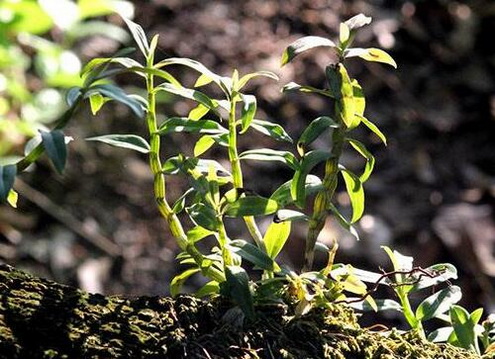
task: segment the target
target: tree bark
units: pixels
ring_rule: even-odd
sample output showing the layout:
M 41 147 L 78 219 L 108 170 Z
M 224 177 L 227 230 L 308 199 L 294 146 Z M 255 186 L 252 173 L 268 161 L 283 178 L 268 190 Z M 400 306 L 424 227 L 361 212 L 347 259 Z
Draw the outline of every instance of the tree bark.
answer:
M 156 297 L 141 297 L 130 299 L 121 297 L 90 294 L 74 288 L 31 276 L 6 265 L 0 265 L 0 358 L 99 358 L 280 358 L 401 358 L 405 357 L 418 358 L 477 358 L 467 352 L 447 345 L 436 345 L 422 340 L 412 332 L 401 336 L 394 331 L 387 336 L 360 328 L 352 311 L 342 306 L 332 306 L 327 310 L 312 310 L 309 315 L 300 318 L 290 317 L 290 306 L 282 305 L 257 306 L 258 319 L 252 323 L 243 323 L 241 311 L 222 300 L 203 301 L 185 294 L 176 298 Z

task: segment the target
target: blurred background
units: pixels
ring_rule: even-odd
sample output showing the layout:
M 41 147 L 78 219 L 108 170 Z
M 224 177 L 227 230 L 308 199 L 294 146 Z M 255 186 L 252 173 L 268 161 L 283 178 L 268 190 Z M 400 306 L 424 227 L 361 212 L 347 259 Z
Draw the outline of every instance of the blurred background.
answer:
M 296 140 L 306 124 L 319 115 L 331 112 L 332 105 L 319 97 L 297 93 L 281 95 L 280 88 L 290 81 L 324 87 L 323 68 L 333 59 L 327 50 L 317 50 L 280 70 L 281 53 L 288 44 L 302 35 L 336 36 L 339 22 L 361 12 L 374 18 L 372 24 L 360 30 L 355 46 L 384 48 L 397 60 L 398 71 L 385 65 L 349 60 L 350 74 L 361 82 L 367 98 L 367 117 L 375 122 L 387 136 L 390 144 L 386 148 L 365 130 L 356 134 L 378 158 L 374 173 L 366 185 L 366 214 L 357 227 L 362 237 L 359 244 L 330 221 L 319 238 L 324 242 L 336 236 L 341 244 L 336 260 L 371 270 L 391 269 L 381 245 L 387 245 L 415 258 L 421 267 L 448 261 L 459 269 L 460 279 L 454 282 L 464 287 L 462 304 L 471 310 L 479 306 L 495 311 L 495 44 L 495 1 L 411 1 L 267 0 L 224 1 L 160 0 L 134 1 L 106 0 L 3 0 L 0 4 L 0 156 L 3 164 L 22 154 L 25 142 L 56 119 L 66 107 L 64 96 L 69 87 L 80 84 L 80 67 L 94 56 L 107 56 L 132 43 L 116 10 L 142 25 L 149 37 L 159 32 L 158 60 L 175 55 L 199 60 L 219 74 L 230 75 L 234 67 L 242 73 L 271 69 L 282 81 L 256 80 L 249 90 L 258 96 L 258 118 L 279 122 Z M 76 139 L 71 143 L 67 171 L 60 177 L 45 158 L 15 183 L 20 195 L 18 209 L 0 205 L 0 260 L 33 273 L 97 293 L 134 295 L 167 295 L 169 281 L 177 271 L 174 259 L 178 249 L 157 212 L 152 195 L 152 178 L 143 155 L 86 142 L 82 138 L 114 132 L 145 134 L 144 123 L 123 106 L 111 102 L 94 118 L 87 107 L 81 110 L 65 132 Z M 267 196 L 292 174 L 281 167 L 248 162 L 243 166 L 249 188 Z M 299 270 L 305 227 L 296 229 L 282 256 L 285 264 Z M 265 147 L 277 148 L 281 144 L 249 134 L 240 140 L 240 148 Z M 192 104 L 165 97 L 160 105 L 163 115 L 186 111 Z M 177 149 L 191 149 L 186 137 L 175 137 L 164 140 L 171 155 Z M 143 87 L 139 78 L 121 77 L 116 80 L 130 92 Z M 348 152 L 343 160 L 352 167 L 362 166 L 361 160 Z M 191 73 L 176 74 L 188 84 L 195 80 Z M 343 190 L 336 196 L 342 206 L 348 202 Z M 181 188 L 181 180 L 172 176 L 170 187 Z M 196 278 L 185 287 L 191 291 L 202 279 Z M 265 228 L 272 218 L 259 220 Z

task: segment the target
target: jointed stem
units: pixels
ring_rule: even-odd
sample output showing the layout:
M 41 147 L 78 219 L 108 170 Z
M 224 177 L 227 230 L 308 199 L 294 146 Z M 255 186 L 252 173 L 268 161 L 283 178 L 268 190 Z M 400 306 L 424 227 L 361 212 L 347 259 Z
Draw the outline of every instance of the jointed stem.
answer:
M 237 139 L 236 118 L 235 114 L 236 108 L 236 101 L 231 98 L 231 103 L 229 117 L 229 150 L 228 148 L 229 159 L 231 164 L 234 188 L 238 189 L 243 187 L 243 176 L 237 149 Z M 266 251 L 263 241 L 261 233 L 255 221 L 254 217 L 248 215 L 244 220 L 247 228 L 254 240 L 256 244 L 261 250 Z

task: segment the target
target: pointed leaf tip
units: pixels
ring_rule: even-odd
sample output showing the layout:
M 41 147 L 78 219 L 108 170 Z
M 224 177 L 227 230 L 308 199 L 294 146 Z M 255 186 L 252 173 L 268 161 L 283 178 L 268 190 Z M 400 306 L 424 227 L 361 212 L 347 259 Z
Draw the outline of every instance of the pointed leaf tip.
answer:
M 290 44 L 283 53 L 281 61 L 281 66 L 283 66 L 289 62 L 295 57 L 301 53 L 316 47 L 336 47 L 335 43 L 329 39 L 317 36 L 307 36 L 299 39 Z

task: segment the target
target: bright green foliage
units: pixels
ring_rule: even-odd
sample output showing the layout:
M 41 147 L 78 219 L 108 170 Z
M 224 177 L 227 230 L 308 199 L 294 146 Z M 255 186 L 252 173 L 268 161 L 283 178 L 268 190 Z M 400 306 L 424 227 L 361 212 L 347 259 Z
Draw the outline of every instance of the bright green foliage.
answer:
M 294 142 L 280 124 L 256 117 L 258 102 L 255 96 L 244 91 L 249 81 L 257 77 L 279 80 L 275 74 L 263 70 L 243 75 L 234 70 L 231 77 L 218 75 L 194 59 L 170 57 L 155 64 L 156 35 L 149 41 L 143 29 L 131 20 L 124 19 L 140 52 L 144 57 L 144 64 L 127 57 L 129 50 L 125 48 L 113 57 L 93 59 L 83 68 L 81 81 L 67 92 L 68 110 L 60 117 L 51 131 L 43 131 L 26 146 L 27 155 L 15 164 L 0 165 L 0 200 L 15 205 L 16 193 L 12 189 L 16 175 L 38 159 L 45 151 L 59 173 L 65 168 L 68 139 L 61 131 L 86 99 L 94 115 L 109 101 L 116 101 L 125 105 L 142 121 L 147 130 L 147 139 L 133 134 L 109 134 L 86 139 L 147 154 L 154 181 L 153 191 L 158 208 L 180 249 L 177 259 L 182 269 L 172 280 L 170 288 L 172 296 L 180 293 L 182 285 L 194 275 L 203 275 L 209 281 L 195 293 L 199 296 L 225 295 L 240 308 L 248 320 L 256 319 L 255 303 L 287 300 L 297 303 L 295 316 L 303 315 L 316 306 L 324 308 L 333 302 L 347 303 L 361 310 L 393 310 L 402 312 L 410 326 L 426 337 L 422 322 L 435 318 L 449 322 L 450 326 L 431 333 L 430 337 L 480 352 L 478 340 L 480 336 L 486 352 L 490 350 L 495 331 L 493 321 L 486 321 L 480 331 L 481 309 L 470 313 L 455 305 L 461 298 L 460 288 L 447 282 L 458 277 L 455 267 L 449 264 L 437 264 L 425 269 L 413 266 L 413 259 L 384 247 L 393 264 L 393 272 L 380 274 L 359 270 L 349 265 L 333 263 L 339 242 L 334 238 L 331 248 L 317 240 L 329 214 L 359 240 L 358 232 L 352 227 L 363 215 L 365 208 L 364 185 L 374 170 L 375 158 L 362 142 L 352 137 L 354 128 L 364 125 L 386 145 L 386 138 L 376 125 L 365 117 L 366 102 L 362 86 L 348 74 L 344 61 L 354 57 L 397 67 L 390 55 L 377 48 L 351 48 L 357 30 L 372 20 L 361 14 L 341 24 L 338 43 L 322 37 L 308 36 L 295 41 L 283 52 L 282 65 L 287 64 L 300 54 L 318 47 L 335 52 L 338 60 L 324 69 L 328 87 L 321 89 L 289 82 L 282 90 L 320 95 L 332 103 L 334 111 L 310 121 L 297 140 L 294 152 L 265 148 L 251 148 L 238 153 L 238 137 L 256 131 L 276 141 Z M 246 189 L 242 168 L 246 160 L 281 163 L 293 172 L 291 179 L 280 185 L 267 199 Z M 291 230 L 298 225 L 308 226 L 303 272 L 297 273 L 276 262 L 290 238 Z M 193 104 L 187 115 L 167 113 L 164 120 L 159 120 L 156 96 L 162 92 Z M 146 98 L 125 93 L 121 88 L 108 82 L 109 77 L 121 73 L 131 73 L 144 82 Z M 162 139 L 184 132 L 194 140 L 193 153 L 175 153 L 166 159 L 161 154 L 173 152 L 173 147 L 162 152 Z M 353 150 L 365 160 L 364 169 L 358 172 L 340 163 L 345 149 Z M 193 88 L 186 87 L 167 71 L 170 67 L 180 67 L 198 76 Z M 177 198 L 171 198 L 167 185 L 170 176 L 180 176 L 191 185 Z M 430 294 L 413 310 L 409 298 L 409 294 L 446 283 L 450 285 Z M 340 185 L 347 192 L 352 211 L 349 219 L 335 203 L 335 194 Z M 391 286 L 399 300 L 374 299 L 372 295 L 380 284 Z M 248 234 L 243 238 L 232 238 L 228 222 L 244 223 Z M 78 3 L 84 16 L 105 12 L 105 0 L 99 0 L 97 10 L 91 13 L 87 1 Z M 315 251 L 324 252 L 328 263 L 319 270 L 312 270 Z M 255 219 L 267 216 L 273 218 L 263 235 Z M 225 162 L 208 157 L 208 151 L 215 147 L 224 154 Z M 200 251 L 196 245 L 207 238 L 213 242 L 211 248 Z M 250 280 L 245 263 L 258 273 L 257 280 Z M 312 148 L 316 139 L 322 140 L 323 148 Z M 323 169 L 323 176 L 313 175 L 319 167 Z M 209 86 L 221 91 L 208 91 Z M 209 93 L 221 94 L 218 99 Z

